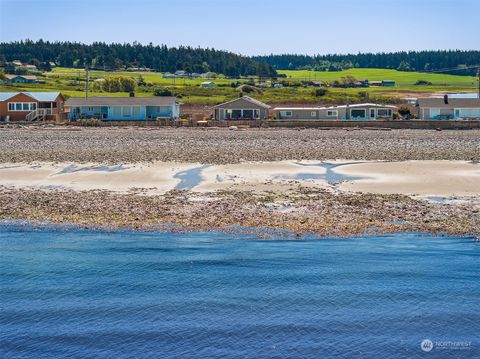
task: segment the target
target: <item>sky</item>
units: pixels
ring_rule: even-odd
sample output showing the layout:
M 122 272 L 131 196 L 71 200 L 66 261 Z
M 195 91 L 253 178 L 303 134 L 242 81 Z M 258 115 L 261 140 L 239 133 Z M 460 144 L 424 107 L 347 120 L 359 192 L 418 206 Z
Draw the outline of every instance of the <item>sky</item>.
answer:
M 91 42 L 98 41 L 123 43 L 136 41 L 145 44 L 165 44 L 169 46 L 189 45 L 195 47 L 205 47 L 231 51 L 246 55 L 281 54 L 285 53 L 314 54 L 372 52 L 411 50 L 456 49 L 480 49 L 480 0 L 254 0 L 0 0 L 0 41 L 5 42 L 26 39 L 38 40 Z

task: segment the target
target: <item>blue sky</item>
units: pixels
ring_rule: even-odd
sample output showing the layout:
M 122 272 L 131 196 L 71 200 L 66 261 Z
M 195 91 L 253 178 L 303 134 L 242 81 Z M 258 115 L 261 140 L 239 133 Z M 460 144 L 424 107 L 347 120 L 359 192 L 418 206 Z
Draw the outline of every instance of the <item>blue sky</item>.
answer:
M 164 44 L 170 46 L 187 45 L 229 50 L 247 55 L 277 53 L 300 53 L 305 54 L 346 53 L 430 49 L 480 49 L 480 0 L 277 0 L 0 0 L 0 41 L 9 41 L 25 39 L 68 40 L 89 43 L 94 41 L 117 42 L 134 42 Z

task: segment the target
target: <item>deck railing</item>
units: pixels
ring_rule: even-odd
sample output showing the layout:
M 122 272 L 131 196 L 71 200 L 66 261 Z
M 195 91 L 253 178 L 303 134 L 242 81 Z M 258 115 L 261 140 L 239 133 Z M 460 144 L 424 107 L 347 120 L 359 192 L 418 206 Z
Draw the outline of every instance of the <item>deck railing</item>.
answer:
M 46 108 L 39 108 L 31 112 L 26 115 L 26 121 L 30 122 L 40 118 L 43 120 L 47 117 L 46 116 L 54 114 L 56 109 Z

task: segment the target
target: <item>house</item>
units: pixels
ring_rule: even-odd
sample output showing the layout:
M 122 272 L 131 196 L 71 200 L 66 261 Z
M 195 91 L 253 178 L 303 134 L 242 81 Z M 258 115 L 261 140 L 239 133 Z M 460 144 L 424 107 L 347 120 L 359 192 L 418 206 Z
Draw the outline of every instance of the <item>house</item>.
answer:
M 10 83 L 20 83 L 22 84 L 27 83 L 31 84 L 36 83 L 37 79 L 35 75 L 5 75 L 9 82 Z
M 22 66 L 23 65 L 21 61 L 17 60 L 13 60 L 15 61 L 12 61 L 12 64 L 16 67 Z
M 368 79 L 359 79 L 361 80 L 356 80 L 354 83 L 354 87 L 369 87 L 369 83 Z
M 396 82 L 393 80 L 382 80 L 382 86 L 387 87 L 394 87 L 396 86 Z
M 178 77 L 182 78 L 184 77 L 188 77 L 188 73 L 186 71 L 182 70 L 178 70 L 175 72 L 175 76 Z
M 448 120 L 471 119 L 480 119 L 480 98 L 450 98 L 447 94 L 442 98 L 436 98 L 432 97 L 428 98 L 418 98 L 417 103 L 417 114 L 420 119 L 429 120 Z
M 165 97 L 161 96 L 145 97 L 135 97 L 101 97 L 79 98 L 70 98 L 65 104 L 69 120 L 74 120 L 92 118 L 96 118 L 102 120 L 125 120 L 129 121 L 138 120 L 156 120 L 157 118 L 176 119 L 180 117 L 180 104 L 175 97 Z
M 208 82 L 202 82 L 200 85 L 200 87 L 207 88 L 215 88 L 217 86 L 214 82 L 210 81 L 206 81 Z
M 63 118 L 64 112 L 64 106 L 65 98 L 61 93 L 57 92 L 0 92 L 0 116 L 2 120 L 19 121 L 53 120 L 59 120 Z
M 231 120 L 250 120 L 263 119 L 267 117 L 270 106 L 247 96 L 243 96 L 236 99 L 214 106 L 214 119 L 218 121 Z
M 27 70 L 32 71 L 32 70 L 34 71 L 38 70 L 37 69 L 36 65 L 35 65 L 26 64 L 22 66 L 25 67 Z
M 274 114 L 277 119 L 292 120 L 368 120 L 391 119 L 393 118 L 393 111 L 398 108 L 395 106 L 370 103 L 364 103 L 362 104 L 346 105 L 330 107 L 280 107 L 274 108 Z

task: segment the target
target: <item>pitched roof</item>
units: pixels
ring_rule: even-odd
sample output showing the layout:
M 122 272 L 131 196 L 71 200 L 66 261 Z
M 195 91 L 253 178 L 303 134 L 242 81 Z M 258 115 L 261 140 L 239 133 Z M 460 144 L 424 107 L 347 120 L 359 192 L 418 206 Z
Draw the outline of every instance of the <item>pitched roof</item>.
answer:
M 339 105 L 341 106 L 319 107 L 277 107 L 273 109 L 276 110 L 313 110 L 311 111 L 318 110 L 334 110 L 344 108 L 348 107 L 346 106 L 348 105 Z M 384 108 L 395 109 L 398 107 L 396 106 L 390 105 L 386 105 L 371 103 L 361 103 L 359 104 L 353 104 L 348 106 L 350 108 L 358 108 L 367 107 Z
M 88 99 L 81 97 L 72 97 L 66 101 L 65 106 L 170 106 L 176 102 L 176 97 L 158 96 L 154 96 L 152 97 L 89 97 Z
M 8 78 L 10 80 L 14 78 L 21 77 L 26 79 L 35 80 L 36 78 L 36 76 L 34 75 L 5 75 L 7 79 Z
M 417 102 L 419 107 L 447 108 L 480 108 L 480 98 L 448 98 L 448 103 L 445 103 L 444 98 L 436 98 L 430 97 L 432 98 L 418 98 Z
M 213 108 L 221 107 L 227 104 L 229 104 L 242 99 L 252 103 L 260 107 L 266 108 L 266 109 L 270 108 L 270 106 L 264 103 L 254 99 L 248 96 L 243 96 L 217 105 Z
M 5 101 L 17 95 L 22 93 L 35 99 L 40 102 L 53 102 L 57 99 L 58 95 L 63 97 L 60 92 L 0 92 L 0 101 Z

